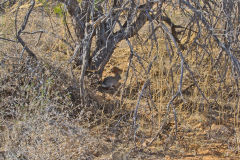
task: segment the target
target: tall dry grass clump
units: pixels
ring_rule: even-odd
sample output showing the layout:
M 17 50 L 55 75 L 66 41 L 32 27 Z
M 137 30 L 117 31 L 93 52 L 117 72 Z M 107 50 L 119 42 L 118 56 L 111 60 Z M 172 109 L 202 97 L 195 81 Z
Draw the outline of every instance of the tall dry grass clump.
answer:
M 74 25 L 67 13 L 64 21 L 61 15 L 54 13 L 49 9 L 57 4 L 53 2 L 47 7 L 41 3 L 37 3 L 30 16 L 25 29 L 21 34 L 23 40 L 36 56 L 37 60 L 28 56 L 24 47 L 16 42 L 16 32 L 24 21 L 24 17 L 28 11 L 30 5 L 26 2 L 21 5 L 17 3 L 6 10 L 4 14 L 0 15 L 0 36 L 12 41 L 0 40 L 0 152 L 0 159 L 129 159 L 158 159 L 165 158 L 182 159 L 196 156 L 198 158 L 225 158 L 229 157 L 238 158 L 239 154 L 239 79 L 235 73 L 231 58 L 224 54 L 222 50 L 206 30 L 198 31 L 199 26 L 203 27 L 202 23 L 188 27 L 181 35 L 180 42 L 175 42 L 170 33 L 171 27 L 154 21 L 145 24 L 137 35 L 120 43 L 115 50 L 103 73 L 102 77 L 109 76 L 111 68 L 115 66 L 123 70 L 120 86 L 114 90 L 101 90 L 101 79 L 90 70 L 86 70 L 85 85 L 87 103 L 84 105 L 80 97 L 79 80 L 81 73 L 81 68 L 73 63 L 76 35 L 69 33 L 74 33 Z M 184 26 L 192 20 L 188 17 L 192 12 L 186 14 L 170 5 L 165 5 L 164 12 L 173 19 L 173 23 Z M 222 21 L 217 21 L 216 26 L 221 27 Z M 154 36 L 152 25 L 157 26 Z M 91 50 L 97 45 L 93 43 Z M 187 29 L 192 30 L 188 35 Z

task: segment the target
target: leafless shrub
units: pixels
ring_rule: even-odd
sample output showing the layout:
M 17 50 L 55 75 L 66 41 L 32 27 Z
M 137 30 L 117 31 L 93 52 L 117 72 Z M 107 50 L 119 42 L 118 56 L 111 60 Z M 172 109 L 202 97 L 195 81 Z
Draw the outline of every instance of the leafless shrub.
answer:
M 24 31 L 35 2 L 33 0 L 22 24 L 15 23 L 16 33 L 14 38 L 7 38 L 0 35 L 0 39 L 9 43 L 21 42 L 22 48 L 21 53 L 27 52 L 34 60 L 28 61 L 37 69 L 39 59 L 21 37 L 24 34 L 32 35 L 38 33 L 40 41 L 42 34 L 50 33 L 63 42 L 73 53 L 69 61 L 81 66 L 81 72 L 76 79 L 72 83 L 80 89 L 81 102 L 89 107 L 89 95 L 86 83 L 86 74 L 89 69 L 94 70 L 101 77 L 105 67 L 111 59 L 119 44 L 124 41 L 130 50 L 125 55 L 128 62 L 125 68 L 125 76 L 122 84 L 113 97 L 119 96 L 118 106 L 124 108 L 130 100 L 134 102 L 129 108 L 131 112 L 121 115 L 119 119 L 111 123 L 115 128 L 124 126 L 129 130 L 129 121 L 125 122 L 125 117 L 132 118 L 132 127 L 131 134 L 134 138 L 135 147 L 143 148 L 153 144 L 160 137 L 166 137 L 164 150 L 168 150 L 177 138 L 180 117 L 178 113 L 182 111 L 199 112 L 206 114 L 209 121 L 205 121 L 210 127 L 212 123 L 234 123 L 235 127 L 239 125 L 239 79 L 240 75 L 239 48 L 239 2 L 231 0 L 213 1 L 214 0 L 188 1 L 183 0 L 175 1 L 140 1 L 118 0 L 110 1 L 66 0 L 58 0 L 59 4 L 64 4 L 61 10 L 65 19 L 71 18 L 72 24 L 65 23 L 66 39 L 62 38 L 56 33 L 44 30 L 33 32 Z M 151 132 L 144 131 L 141 119 L 148 118 L 151 124 L 147 127 Z M 41 84 L 41 73 L 39 75 L 37 84 Z M 148 140 L 145 135 L 151 135 Z M 16 9 L 16 23 L 18 12 Z M 74 72 L 71 77 L 76 77 Z M 55 5 L 56 1 L 50 2 Z M 10 90 L 3 93 L 9 92 L 14 93 Z

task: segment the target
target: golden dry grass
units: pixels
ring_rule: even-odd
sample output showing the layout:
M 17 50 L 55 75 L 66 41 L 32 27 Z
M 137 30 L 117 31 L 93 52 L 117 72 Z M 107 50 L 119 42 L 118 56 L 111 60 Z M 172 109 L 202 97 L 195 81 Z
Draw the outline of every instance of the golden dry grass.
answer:
M 30 32 L 43 29 L 49 32 L 44 34 L 37 44 L 38 35 L 23 35 L 24 40 L 39 58 L 41 62 L 29 65 L 23 60 L 18 59 L 22 47 L 13 43 L 0 41 L 1 53 L 0 61 L 5 60 L 5 67 L 1 67 L 0 114 L 0 156 L 11 159 L 125 159 L 164 159 L 239 159 L 239 141 L 240 135 L 238 115 L 239 111 L 232 110 L 237 99 L 236 92 L 231 85 L 233 80 L 229 72 L 226 74 L 227 79 L 224 86 L 219 85 L 217 72 L 212 69 L 213 64 L 209 63 L 209 57 L 207 53 L 203 58 L 204 65 L 197 65 L 195 60 L 197 52 L 194 52 L 186 58 L 198 80 L 199 86 L 209 99 L 211 106 L 204 101 L 196 87 L 189 87 L 193 82 L 189 74 L 185 71 L 183 83 L 184 97 L 185 102 L 180 98 L 174 101 L 178 120 L 178 132 L 175 140 L 175 128 L 173 111 L 166 117 L 167 112 L 166 107 L 172 96 L 172 84 L 176 92 L 179 83 L 180 71 L 179 67 L 180 61 L 179 57 L 175 56 L 170 60 L 164 44 L 164 38 L 159 36 L 160 55 L 154 63 L 148 78 L 144 73 L 144 69 L 138 62 L 136 57 L 132 60 L 135 70 L 131 69 L 124 94 L 124 102 L 119 106 L 115 102 L 120 99 L 120 93 L 114 96 L 108 93 L 104 94 L 98 91 L 93 85 L 87 87 L 91 92 L 92 99 L 91 106 L 82 109 L 79 105 L 73 102 L 71 94 L 67 89 L 73 82 L 67 62 L 72 52 L 64 43 L 54 37 L 49 33 L 54 32 L 63 37 L 66 35 L 60 18 L 52 14 L 48 15 L 38 7 L 32 14 L 26 30 Z M 151 91 L 156 108 L 145 98 L 141 100 L 138 113 L 138 126 L 135 144 L 133 140 L 133 116 L 132 112 L 135 108 L 141 88 L 146 79 L 151 78 Z M 106 67 L 103 77 L 108 75 L 112 66 L 117 66 L 126 72 L 128 65 L 130 51 L 126 43 L 122 42 L 116 50 L 112 58 Z M 14 8 L 11 12 L 1 15 L 1 33 L 10 38 L 14 38 Z M 148 57 L 151 46 L 149 42 L 145 45 L 139 45 L 139 39 L 133 37 L 131 40 L 137 53 L 146 60 L 143 64 L 145 69 L 157 50 Z M 140 33 L 146 38 L 148 33 L 147 24 Z M 26 8 L 22 7 L 19 12 L 19 18 L 23 18 Z M 79 78 L 79 71 L 77 67 L 73 71 Z M 28 70 L 28 67 L 37 67 L 36 71 Z M 173 82 L 171 79 L 171 67 L 174 73 Z M 40 81 L 44 84 L 37 88 L 36 86 Z M 217 52 L 214 51 L 212 57 L 217 56 Z M 216 97 L 216 92 L 221 93 Z M 43 16 L 38 16 L 42 12 Z

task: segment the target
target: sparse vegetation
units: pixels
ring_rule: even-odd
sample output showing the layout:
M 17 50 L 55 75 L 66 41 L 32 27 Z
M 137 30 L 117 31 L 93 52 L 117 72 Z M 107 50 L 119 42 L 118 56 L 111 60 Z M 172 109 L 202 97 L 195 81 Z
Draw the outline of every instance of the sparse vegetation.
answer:
M 62 0 L 56 1 L 12 1 L 0 1 L 0 159 L 111 159 L 116 160 L 139 159 L 239 159 L 240 136 L 239 123 L 239 79 L 240 75 L 239 48 L 239 14 L 240 2 L 223 0 L 181 1 L 93 1 Z M 111 76 L 110 70 L 115 66 L 123 70 L 120 86 L 113 89 L 107 89 L 101 88 L 101 77 Z M 125 33 L 125 37 L 120 37 L 119 41 L 110 41 L 119 33 Z M 79 26 L 80 22 L 78 16 L 84 16 L 84 27 Z M 103 55 L 102 60 L 98 60 L 97 55 Z M 74 8 L 80 9 L 76 15 Z M 80 6 L 70 6 L 74 3 Z M 114 46 L 108 47 L 109 43 Z M 108 29 L 107 33 L 102 31 Z

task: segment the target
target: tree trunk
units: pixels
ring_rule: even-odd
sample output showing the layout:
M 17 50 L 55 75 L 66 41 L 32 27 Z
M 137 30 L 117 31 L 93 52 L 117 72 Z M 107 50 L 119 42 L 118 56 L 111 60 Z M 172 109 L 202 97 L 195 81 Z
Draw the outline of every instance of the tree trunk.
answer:
M 82 0 L 80 5 L 82 6 L 80 8 L 77 0 L 58 0 L 66 5 L 69 13 L 72 17 L 76 35 L 81 45 L 79 51 L 80 53 L 76 62 L 79 65 L 81 65 L 86 57 L 83 55 L 87 54 L 88 62 L 88 67 L 93 70 L 96 70 L 97 73 L 101 75 L 103 71 L 105 66 L 111 57 L 118 43 L 123 40 L 131 37 L 137 34 L 138 32 L 146 22 L 147 20 L 146 10 L 151 9 L 155 2 L 148 2 L 138 7 L 142 9 L 138 14 L 136 11 L 136 6 L 133 2 L 128 10 L 126 21 L 120 22 L 119 18 L 123 11 L 124 10 L 117 11 L 113 11 L 114 7 L 118 9 L 120 5 L 119 1 L 112 1 L 112 10 L 103 10 L 101 4 L 92 4 L 87 0 Z M 84 29 L 87 29 L 89 34 L 91 31 L 96 38 L 96 46 L 93 50 L 92 54 L 90 54 L 91 49 L 84 49 L 86 44 L 81 42 L 84 38 L 86 33 Z M 120 29 L 114 32 L 115 25 L 119 23 Z M 88 43 L 93 43 L 92 41 L 88 41 Z M 100 19 L 105 16 L 106 18 Z M 136 17 L 135 21 L 133 17 Z M 84 53 L 88 51 L 90 53 Z

